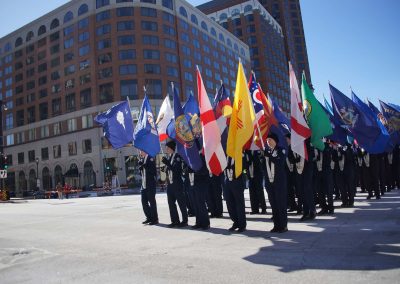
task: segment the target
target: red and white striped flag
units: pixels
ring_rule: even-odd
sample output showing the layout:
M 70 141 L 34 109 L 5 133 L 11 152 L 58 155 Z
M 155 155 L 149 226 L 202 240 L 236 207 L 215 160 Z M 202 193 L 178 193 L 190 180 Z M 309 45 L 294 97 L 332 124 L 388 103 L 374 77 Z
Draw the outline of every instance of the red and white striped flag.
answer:
M 215 118 L 215 115 L 205 88 L 199 69 L 196 69 L 197 74 L 198 98 L 200 113 L 200 118 L 202 125 L 203 143 L 203 147 L 206 163 L 208 168 L 211 173 L 218 176 L 223 172 L 227 165 L 226 157 L 223 149 L 221 143 L 221 133 L 219 127 Z
M 308 160 L 308 155 L 305 143 L 305 140 L 311 136 L 311 131 L 308 126 L 303 115 L 303 109 L 302 102 L 299 89 L 298 84 L 295 73 L 292 66 L 290 62 L 289 63 L 290 90 L 291 92 L 291 147 L 292 151 L 298 154 L 305 159 Z
M 167 133 L 167 127 L 174 115 L 174 113 L 171 107 L 170 101 L 168 95 L 167 95 L 164 100 L 162 104 L 156 121 L 157 129 L 159 136 L 159 140 L 162 141 L 166 140 L 168 138 Z

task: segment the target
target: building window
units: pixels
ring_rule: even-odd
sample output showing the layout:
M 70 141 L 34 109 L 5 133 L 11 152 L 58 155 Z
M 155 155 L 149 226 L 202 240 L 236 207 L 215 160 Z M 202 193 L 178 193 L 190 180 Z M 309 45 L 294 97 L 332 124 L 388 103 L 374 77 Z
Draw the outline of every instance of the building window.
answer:
M 153 8 L 141 7 L 141 16 L 153 17 L 157 17 L 157 10 Z
M 39 78 L 38 81 L 38 86 L 41 86 L 47 83 L 47 76 L 43 76 Z
M 84 129 L 88 128 L 93 127 L 93 118 L 91 114 L 83 116 L 82 117 L 82 128 Z
M 53 157 L 56 158 L 60 158 L 61 156 L 61 145 L 56 145 L 54 146 L 53 147 Z
M 72 52 L 67 52 L 69 53 L 65 53 L 64 56 L 64 63 L 66 63 L 74 59 L 74 53 Z
M 36 139 L 36 129 L 29 129 L 28 132 L 28 141 L 32 141 Z
M 161 73 L 161 69 L 159 64 L 145 64 L 144 67 L 144 72 L 147 74 L 159 74 Z
M 119 53 L 119 58 L 120 60 L 124 60 L 135 59 L 136 57 L 136 51 L 134 49 L 131 49 L 127 50 L 120 50 Z
M 79 68 L 80 70 L 84 70 L 88 68 L 89 68 L 90 62 L 88 59 L 87 60 L 81 61 L 79 64 Z
M 69 142 L 68 145 L 68 150 L 69 156 L 72 156 L 77 155 L 77 150 L 76 143 L 75 141 L 73 142 Z
M 162 0 L 162 6 L 167 8 L 173 10 L 173 1 L 171 0 Z
M 111 17 L 110 10 L 105 10 L 107 11 L 100 12 L 96 14 L 96 22 L 100 22 L 108 19 Z
M 137 80 L 121 80 L 120 83 L 120 88 L 121 98 L 128 97 L 132 100 L 138 99 L 138 91 Z
M 82 150 L 83 154 L 91 153 L 92 152 L 92 148 L 91 139 L 86 139 L 82 141 Z
M 62 134 L 61 133 L 61 122 L 57 122 L 53 124 L 53 134 L 54 136 Z
M 86 89 L 80 92 L 80 100 L 81 108 L 91 107 L 91 89 L 89 88 L 90 89 Z
M 61 114 L 61 98 L 56 98 L 58 99 L 53 99 L 52 102 L 52 114 L 53 116 L 57 116 L 57 115 Z M 54 135 L 61 134 L 59 133 L 54 133 Z
M 24 164 L 24 152 L 20 152 L 19 154 L 18 152 L 18 164 Z
M 156 22 L 148 21 L 143 21 L 142 20 L 141 25 L 142 30 L 151 31 L 157 32 L 156 31 L 158 30 L 158 26 Z
M 110 62 L 112 62 L 112 54 L 110 53 L 104 53 L 106 54 L 102 54 L 98 56 L 98 63 L 99 65 L 104 64 Z
M 64 33 L 64 37 L 65 37 L 73 33 L 74 29 L 74 26 L 72 25 L 69 26 L 64 28 L 63 33 Z
M 50 126 L 47 125 L 43 126 L 40 128 L 41 134 L 41 138 L 49 137 L 49 127 Z
M 179 10 L 179 14 L 184 17 L 187 18 L 188 16 L 186 9 L 184 7 L 180 7 Z
M 111 83 L 106 83 L 108 84 L 103 84 L 99 86 L 99 90 L 100 104 L 108 103 L 113 101 L 113 84 Z
M 80 34 L 79 34 L 78 38 L 79 42 L 81 42 L 85 41 L 89 39 L 89 32 L 84 32 Z
M 170 23 L 170 24 L 174 24 L 175 22 L 175 20 L 174 15 L 173 15 L 170 13 L 163 11 L 163 20 Z
M 44 160 L 48 160 L 49 158 L 49 154 L 48 147 L 44 147 L 46 148 L 42 148 L 41 151 L 41 159 Z
M 60 65 L 60 58 L 58 57 L 51 60 L 51 66 L 52 68 L 56 67 Z
M 177 68 L 169 66 L 167 66 L 167 75 L 169 76 L 178 77 L 179 74 Z
M 157 79 L 146 79 L 145 82 L 145 86 L 147 86 L 147 94 L 150 99 L 159 99 L 163 98 L 162 89 L 162 81 Z
M 135 43 L 135 37 L 132 35 L 127 35 L 123 36 L 119 36 L 118 39 L 118 44 L 119 46 L 124 45 L 131 45 Z
M 119 73 L 120 75 L 135 74 L 137 73 L 137 66 L 134 64 L 129 64 L 127 65 L 120 65 L 119 68 Z
M 96 0 L 96 9 L 106 6 L 110 4 L 110 0 Z
M 75 101 L 75 93 L 71 93 L 71 94 L 66 95 L 65 99 L 66 105 L 66 111 L 68 112 L 75 111 L 76 106 Z
M 69 132 L 76 131 L 77 129 L 77 122 L 75 118 L 71 119 L 68 119 L 67 122 L 67 131 Z
M 8 136 L 7 134 L 6 140 L 6 144 L 7 146 L 14 145 L 14 134 L 9 134 Z
M 175 49 L 176 49 L 176 42 L 174 40 L 166 39 L 165 38 L 164 43 L 166 48 Z
M 78 29 L 83 29 L 89 26 L 89 18 L 83 18 L 85 19 L 81 19 L 78 23 Z
M 27 110 L 27 119 L 28 123 L 32 123 L 35 122 L 35 108 L 33 105 L 31 108 L 30 106 Z
M 39 118 L 40 120 L 44 120 L 48 118 L 48 105 L 46 101 L 45 103 L 43 103 L 39 104 Z
M 134 22 L 132 21 L 121 21 L 117 23 L 117 31 L 133 30 L 134 28 Z
M 34 150 L 30 150 L 29 152 L 28 150 L 28 161 L 31 162 L 35 162 L 35 157 L 36 159 L 35 152 Z
M 188 72 L 184 72 L 184 76 L 185 80 L 192 82 L 193 82 L 193 75 L 192 74 Z
M 170 53 L 165 53 L 165 57 L 167 61 L 173 63 L 177 63 L 177 55 Z
M 102 40 L 97 43 L 97 48 L 100 50 L 107 48 L 110 48 L 111 46 L 111 39 L 107 38 L 109 39 L 106 39 Z
M 110 33 L 111 31 L 111 25 L 109 24 L 104 24 L 106 25 L 99 26 L 96 30 L 96 34 L 99 36 Z
M 88 6 L 87 4 L 83 4 L 79 7 L 78 12 L 78 16 L 79 16 L 88 12 Z
M 112 67 L 107 67 L 109 68 L 105 68 L 99 71 L 98 76 L 99 79 L 102 79 L 112 77 L 113 73 L 112 71 Z
M 118 17 L 129 16 L 133 16 L 134 12 L 134 8 L 132 7 L 120 7 L 122 8 L 117 8 L 117 15 Z
M 90 50 L 90 47 L 88 43 L 87 45 L 85 45 L 79 48 L 79 56 L 83 56 L 88 54 Z
M 69 11 L 65 14 L 63 22 L 66 23 L 72 20 L 73 18 L 73 13 L 70 11 Z
M 144 58 L 145 59 L 160 59 L 160 52 L 157 50 L 143 50 Z
M 90 73 L 86 73 L 88 74 L 81 75 L 79 78 L 80 82 L 80 85 L 83 85 L 90 82 L 91 80 L 91 78 Z
M 72 74 L 75 72 L 75 65 L 72 65 L 68 66 L 64 68 L 64 72 L 65 76 Z
M 6 116 L 6 129 L 12 129 L 13 127 L 13 113 L 7 113 Z

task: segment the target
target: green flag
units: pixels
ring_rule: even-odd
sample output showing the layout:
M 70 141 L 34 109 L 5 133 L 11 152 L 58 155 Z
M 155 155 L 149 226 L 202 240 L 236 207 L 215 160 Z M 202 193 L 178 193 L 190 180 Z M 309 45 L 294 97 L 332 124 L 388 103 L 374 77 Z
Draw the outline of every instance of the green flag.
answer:
M 304 72 L 302 78 L 301 90 L 303 101 L 303 108 L 306 116 L 307 122 L 311 130 L 311 142 L 315 148 L 320 150 L 324 150 L 325 146 L 322 140 L 323 137 L 327 137 L 333 133 L 331 124 L 329 119 L 327 115 L 309 87 L 306 81 Z

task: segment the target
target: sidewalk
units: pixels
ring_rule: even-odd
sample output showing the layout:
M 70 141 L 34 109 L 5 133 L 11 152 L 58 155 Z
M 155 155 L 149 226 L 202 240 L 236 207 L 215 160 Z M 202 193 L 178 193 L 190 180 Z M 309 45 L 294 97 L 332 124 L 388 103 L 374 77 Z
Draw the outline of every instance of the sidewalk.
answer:
M 268 233 L 272 226 L 269 215 L 248 215 L 248 230 L 242 234 L 228 232 L 231 222 L 225 210 L 224 219 L 211 219 L 211 229 L 207 231 L 184 229 L 169 229 L 165 226 L 170 223 L 167 201 L 164 193 L 157 194 L 160 226 L 145 226 L 140 223 L 144 220 L 139 195 L 61 200 L 29 200 L 24 202 L 0 204 L 0 283 L 199 283 L 397 283 L 400 275 L 400 191 L 396 190 L 384 195 L 381 200 L 365 200 L 366 194 L 358 194 L 354 208 L 337 208 L 333 216 L 318 217 L 311 222 L 301 223 L 297 215 L 289 215 L 289 232 L 284 234 Z M 190 224 L 194 224 L 194 219 L 190 217 Z M 341 202 L 334 202 L 337 207 Z

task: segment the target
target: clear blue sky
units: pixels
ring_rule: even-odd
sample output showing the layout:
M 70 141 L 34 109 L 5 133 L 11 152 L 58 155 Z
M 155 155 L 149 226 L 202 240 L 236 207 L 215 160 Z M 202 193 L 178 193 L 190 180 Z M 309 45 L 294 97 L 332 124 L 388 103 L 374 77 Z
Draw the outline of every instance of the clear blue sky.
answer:
M 329 96 L 328 81 L 349 96 L 351 86 L 356 94 L 362 98 L 368 98 L 377 104 L 378 99 L 400 104 L 400 20 L 398 14 L 400 10 L 400 0 L 301 0 L 303 19 L 313 84 L 318 98 L 322 98 L 322 94 Z M 0 37 L 26 24 L 49 11 L 67 2 L 66 0 L 15 0 L 11 1 L 2 1 L 0 15 Z M 208 1 L 198 0 L 190 0 L 191 5 L 197 5 Z

